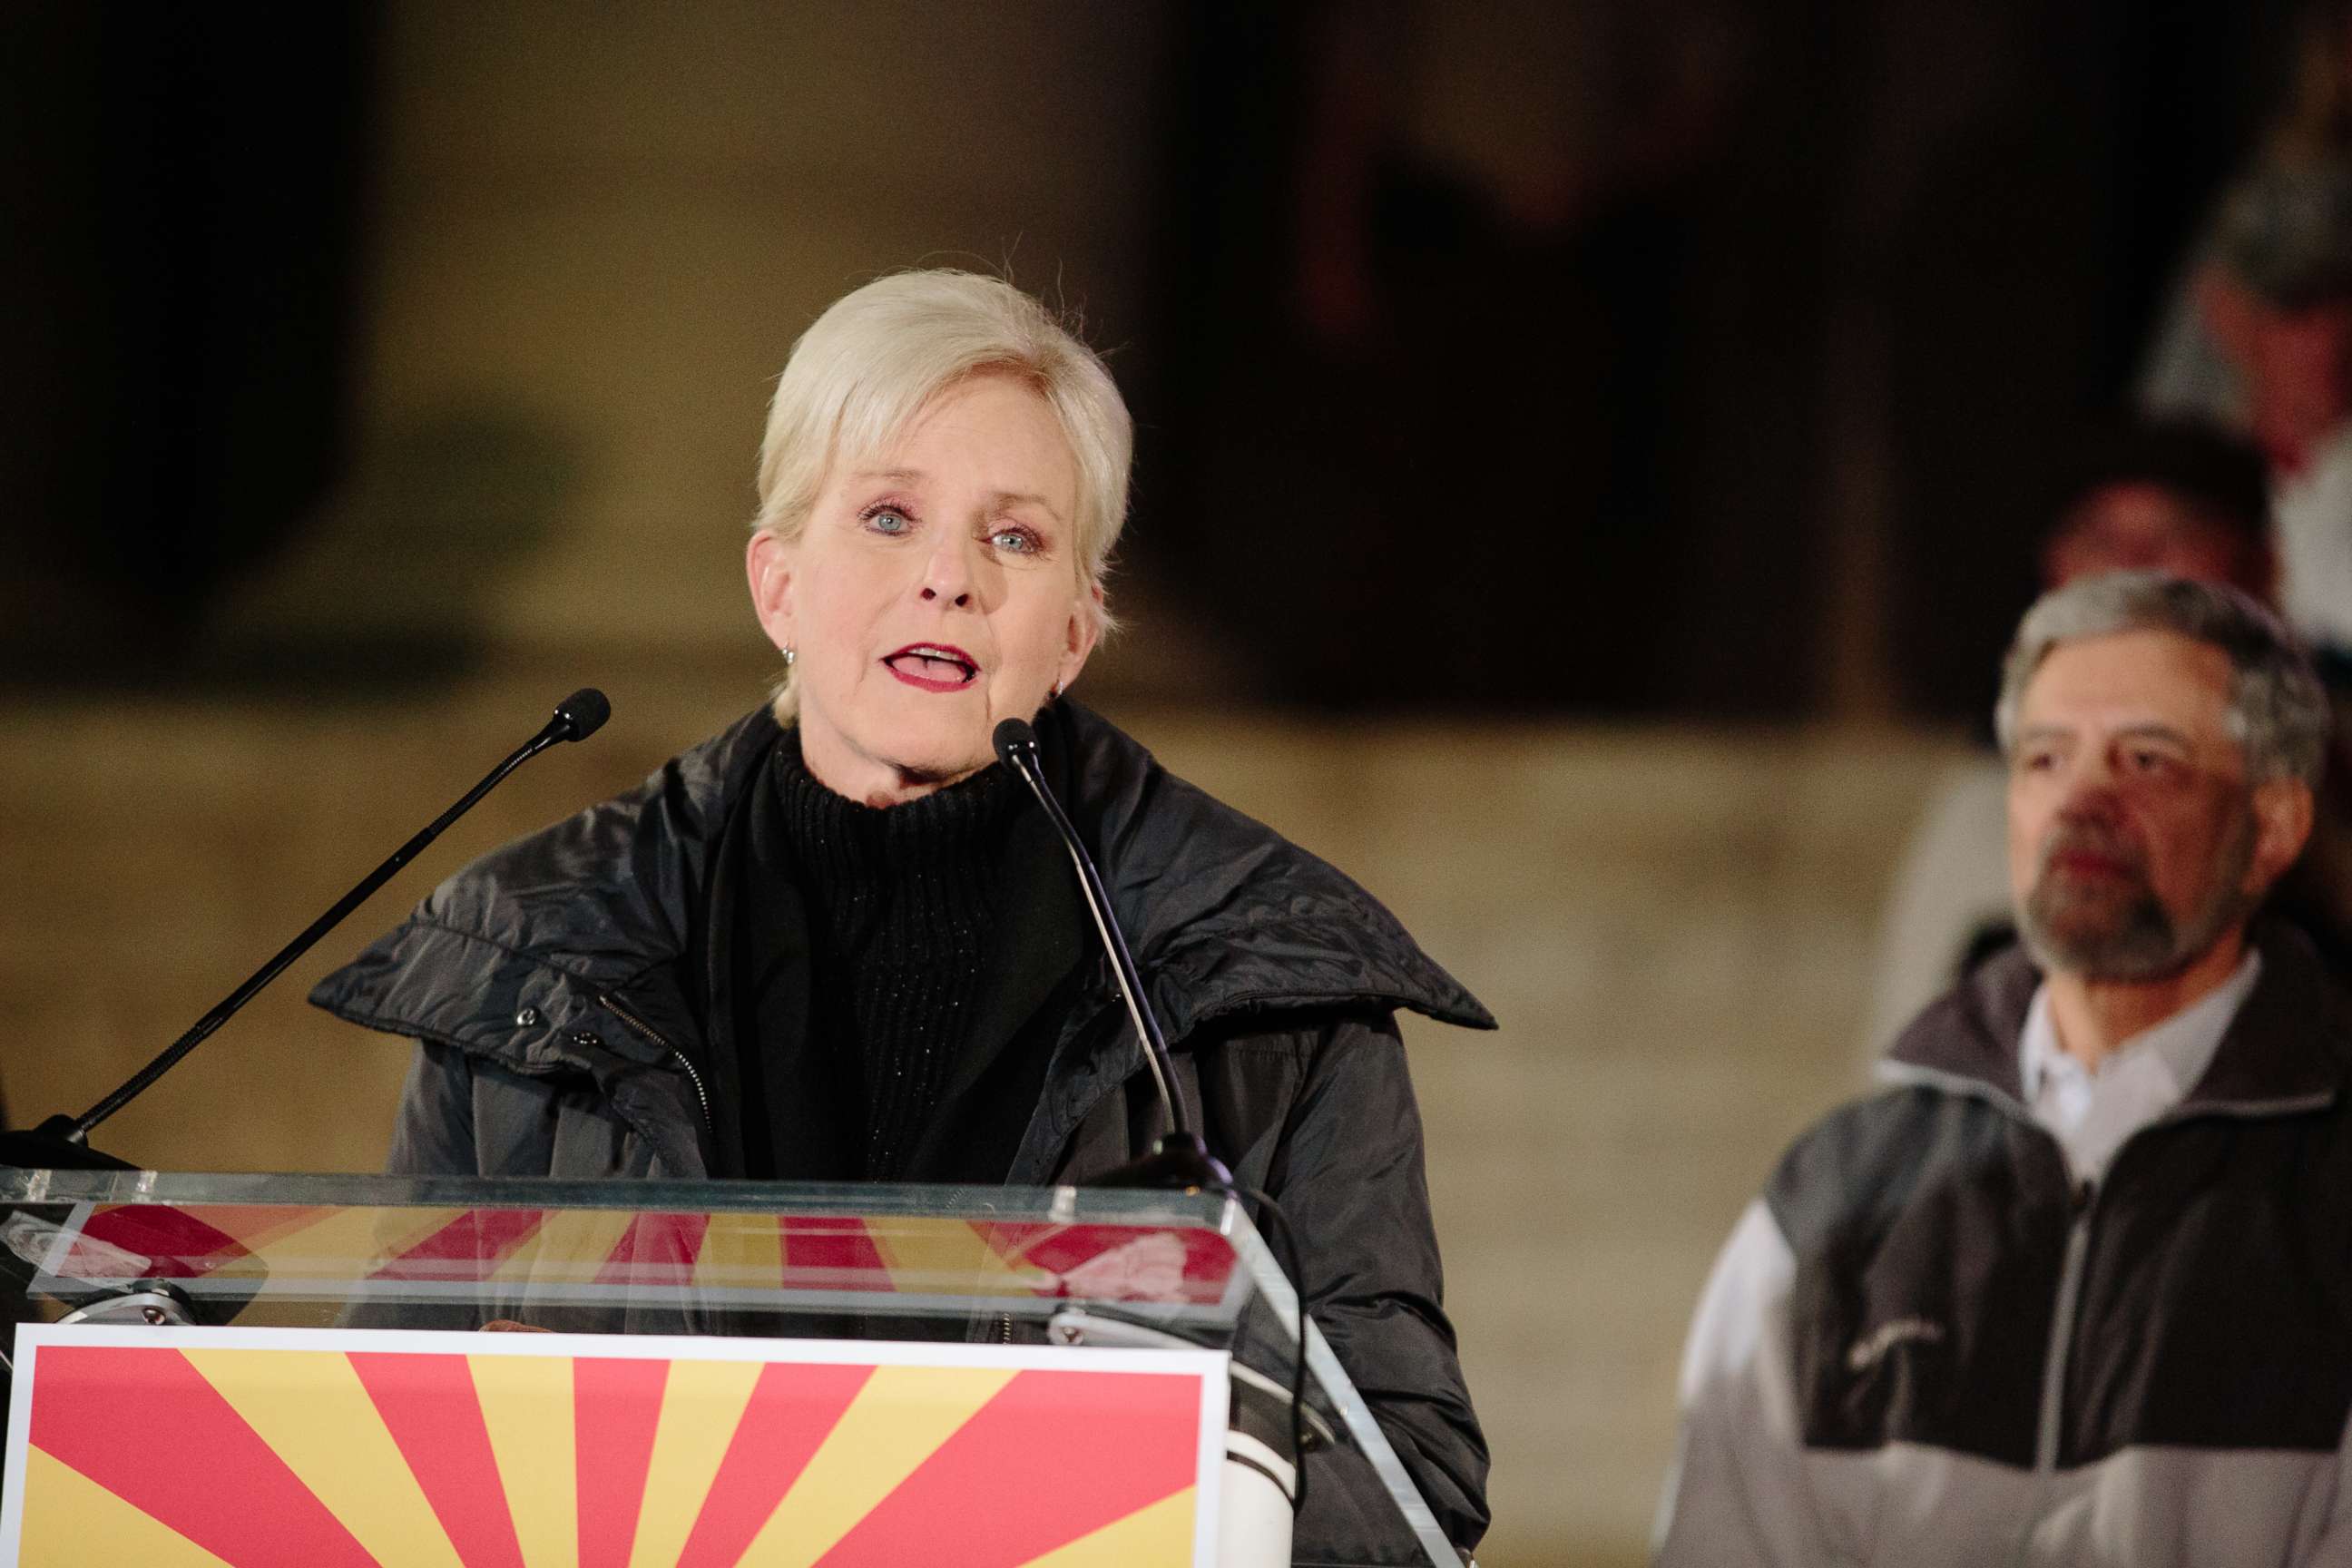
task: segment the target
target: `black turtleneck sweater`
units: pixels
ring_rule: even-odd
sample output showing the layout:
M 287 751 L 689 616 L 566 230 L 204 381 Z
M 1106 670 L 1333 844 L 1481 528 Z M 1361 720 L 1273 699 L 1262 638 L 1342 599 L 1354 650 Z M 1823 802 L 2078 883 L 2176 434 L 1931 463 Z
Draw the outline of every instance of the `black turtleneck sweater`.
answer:
M 1018 897 L 1035 879 L 1007 875 L 1022 800 L 1016 781 L 999 766 L 901 805 L 876 809 L 833 793 L 807 772 L 795 730 L 781 738 L 745 826 L 747 858 L 735 954 L 737 1054 L 745 1174 L 805 1180 L 973 1179 L 960 1156 L 987 1147 L 987 1162 L 1008 1158 L 1020 1127 L 950 1130 L 955 1148 L 940 1155 L 941 1122 L 1003 1042 L 1003 1026 L 1033 1013 L 1076 955 L 1061 918 L 1045 952 L 1017 929 L 1034 926 L 1040 910 L 1002 908 L 1008 881 Z M 1042 1062 L 1009 1065 L 1025 1079 Z M 1038 847 L 1023 843 L 1024 867 Z

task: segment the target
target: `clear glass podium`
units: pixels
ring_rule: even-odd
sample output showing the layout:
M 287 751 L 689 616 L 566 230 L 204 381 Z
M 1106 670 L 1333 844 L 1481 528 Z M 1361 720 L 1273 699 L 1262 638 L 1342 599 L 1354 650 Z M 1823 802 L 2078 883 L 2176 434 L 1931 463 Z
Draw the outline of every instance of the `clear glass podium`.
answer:
M 89 1562 L 134 1551 L 173 1561 L 611 1564 L 703 1562 L 1243 1564 L 1288 1559 L 1296 1295 L 1239 1204 L 1219 1195 L 1118 1190 L 898 1187 L 0 1170 L 0 1260 L 10 1394 L 0 1563 Z M 1458 1563 L 1383 1434 L 1309 1321 L 1307 1478 L 1375 1521 L 1396 1563 Z

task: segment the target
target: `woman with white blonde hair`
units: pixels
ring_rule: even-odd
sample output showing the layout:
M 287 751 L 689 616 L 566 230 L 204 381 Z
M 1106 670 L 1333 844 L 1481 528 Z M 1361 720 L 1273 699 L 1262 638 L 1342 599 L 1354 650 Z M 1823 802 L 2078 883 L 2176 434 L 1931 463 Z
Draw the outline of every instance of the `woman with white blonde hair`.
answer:
M 1097 861 L 1172 1048 L 1178 1089 L 1238 1184 L 1271 1194 L 1297 1236 L 1303 1296 L 1451 1539 L 1466 1552 L 1486 1527 L 1486 1453 L 1444 1313 L 1416 1111 L 1394 1014 L 1401 1006 L 1469 1027 L 1493 1022 L 1368 893 L 1326 864 L 1163 771 L 1140 745 L 1066 697 L 1109 623 L 1103 579 L 1126 512 L 1132 422 L 1103 363 L 1037 301 L 1001 280 L 949 270 L 886 276 L 835 302 L 801 337 L 774 391 L 746 568 L 755 611 L 785 670 L 771 701 L 624 795 L 490 855 L 439 888 L 410 920 L 320 985 L 312 999 L 345 1018 L 419 1041 L 391 1158 L 394 1172 L 1081 1185 L 1140 1156 L 1168 1127 L 1144 1056 L 1050 820 L 995 755 L 992 732 L 1007 718 L 1034 721 L 1043 773 Z M 1384 1512 L 1341 1484 L 1310 1489 L 1294 1549 L 1322 1563 L 1398 1561 L 1366 1533 Z

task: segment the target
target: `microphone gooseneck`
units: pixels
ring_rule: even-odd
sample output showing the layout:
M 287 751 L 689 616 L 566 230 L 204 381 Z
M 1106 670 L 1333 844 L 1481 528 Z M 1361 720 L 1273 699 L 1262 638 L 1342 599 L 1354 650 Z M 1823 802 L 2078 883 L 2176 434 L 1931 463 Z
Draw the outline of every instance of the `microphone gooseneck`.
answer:
M 1210 1152 L 1185 1115 L 1165 1037 L 1144 996 L 1139 974 L 1098 874 L 1071 823 L 1044 779 L 1034 727 L 1016 717 L 998 723 L 992 735 L 997 756 L 1024 781 L 1059 835 L 1076 869 L 1087 904 L 1115 969 L 1118 984 L 1139 1037 L 1172 1131 L 1157 1141 L 1148 1153 L 1092 1181 L 1095 1187 L 1206 1191 L 1255 1201 L 1272 1221 L 1286 1260 L 1282 1266 L 1294 1284 L 1297 1313 L 1289 1394 L 1294 1482 L 1287 1491 L 1292 1510 L 1303 1509 L 1307 1493 L 1307 1457 L 1310 1422 L 1307 1402 L 1307 1300 L 1296 1237 L 1276 1202 L 1266 1193 L 1236 1187 L 1232 1174 Z
M 595 688 L 583 688 L 566 698 L 540 732 L 508 756 L 464 796 L 389 857 L 340 900 L 139 1072 L 79 1117 L 52 1116 L 35 1131 L 42 1140 L 82 1146 L 90 1131 L 145 1091 L 458 818 L 523 763 L 554 744 L 584 739 L 603 725 L 612 711 L 608 699 Z
M 1144 994 L 1140 977 L 1097 871 L 1064 810 L 1044 779 L 1034 727 L 1014 717 L 1000 722 L 992 734 L 996 755 L 1025 783 L 1058 834 L 1076 872 L 1081 892 L 1115 973 L 1117 985 L 1136 1030 L 1171 1131 L 1158 1142 L 1150 1154 L 1094 1184 L 1109 1186 L 1200 1187 L 1230 1190 L 1232 1177 L 1208 1152 L 1186 1110 L 1163 1032 Z

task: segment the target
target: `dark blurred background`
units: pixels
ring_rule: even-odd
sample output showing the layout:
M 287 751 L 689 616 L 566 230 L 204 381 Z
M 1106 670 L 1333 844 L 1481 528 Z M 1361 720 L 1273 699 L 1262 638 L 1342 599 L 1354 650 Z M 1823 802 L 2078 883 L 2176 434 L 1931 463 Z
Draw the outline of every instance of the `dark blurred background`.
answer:
M 1183 772 L 1339 863 L 1383 897 L 1505 1022 L 1496 1037 L 1410 1026 L 1454 1310 L 1496 1457 L 1491 1562 L 1634 1563 L 1672 1444 L 1679 1333 L 1714 1247 L 1789 1133 L 1862 1081 L 1858 1039 L 1887 869 L 1934 781 L 1966 757 L 2077 432 L 2130 397 L 2222 187 L 2287 110 L 2332 5 L 1969 0 L 1423 0 L 1251 6 L 1182 0 L 608 5 L 387 0 L 330 8 L 26 5 L 0 20 L 0 1079 L 20 1120 L 96 1100 L 587 680 L 614 696 L 606 733 L 534 764 L 108 1132 L 119 1152 L 162 1168 L 367 1169 L 380 1161 L 406 1052 L 310 1013 L 300 993 L 468 855 L 611 793 L 761 700 L 772 657 L 747 615 L 740 560 L 767 389 L 798 332 L 830 300 L 886 269 L 930 263 L 995 269 L 1083 314 L 1139 417 L 1135 509 L 1113 599 L 1129 628 L 1097 655 L 1082 689 Z
M 922 7 L 468 8 L 426 3 L 256 11 L 59 5 L 17 12 L 5 60 L 6 447 L 7 668 L 17 681 L 339 680 L 436 677 L 510 639 L 446 605 L 372 617 L 364 649 L 238 603 L 237 595 L 358 512 L 464 584 L 519 570 L 571 517 L 591 434 L 479 384 L 387 418 L 384 303 L 428 268 L 595 273 L 633 191 L 667 210 L 636 243 L 661 283 L 607 308 L 701 320 L 661 352 L 694 359 L 731 324 L 751 366 L 771 367 L 823 300 L 869 273 L 928 258 L 1000 268 L 1085 310 L 1118 362 L 1143 426 L 1129 582 L 1213 652 L 1215 688 L 1234 698 L 1331 709 L 1790 717 L 1840 711 L 1969 712 L 2022 592 L 2047 470 L 2076 427 L 2123 395 L 2200 214 L 2286 91 L 2295 17 L 2286 5 L 2099 4 L 1423 1 L 1349 5 Z M 781 243 L 816 248 L 779 288 L 729 293 L 680 207 L 698 195 Z M 535 209 L 565 256 L 487 255 L 452 227 Z M 730 430 L 740 500 L 759 406 L 747 375 L 695 412 Z M 815 205 L 890 215 L 866 247 L 805 233 Z M 473 328 L 536 342 L 561 329 L 544 295 Z

